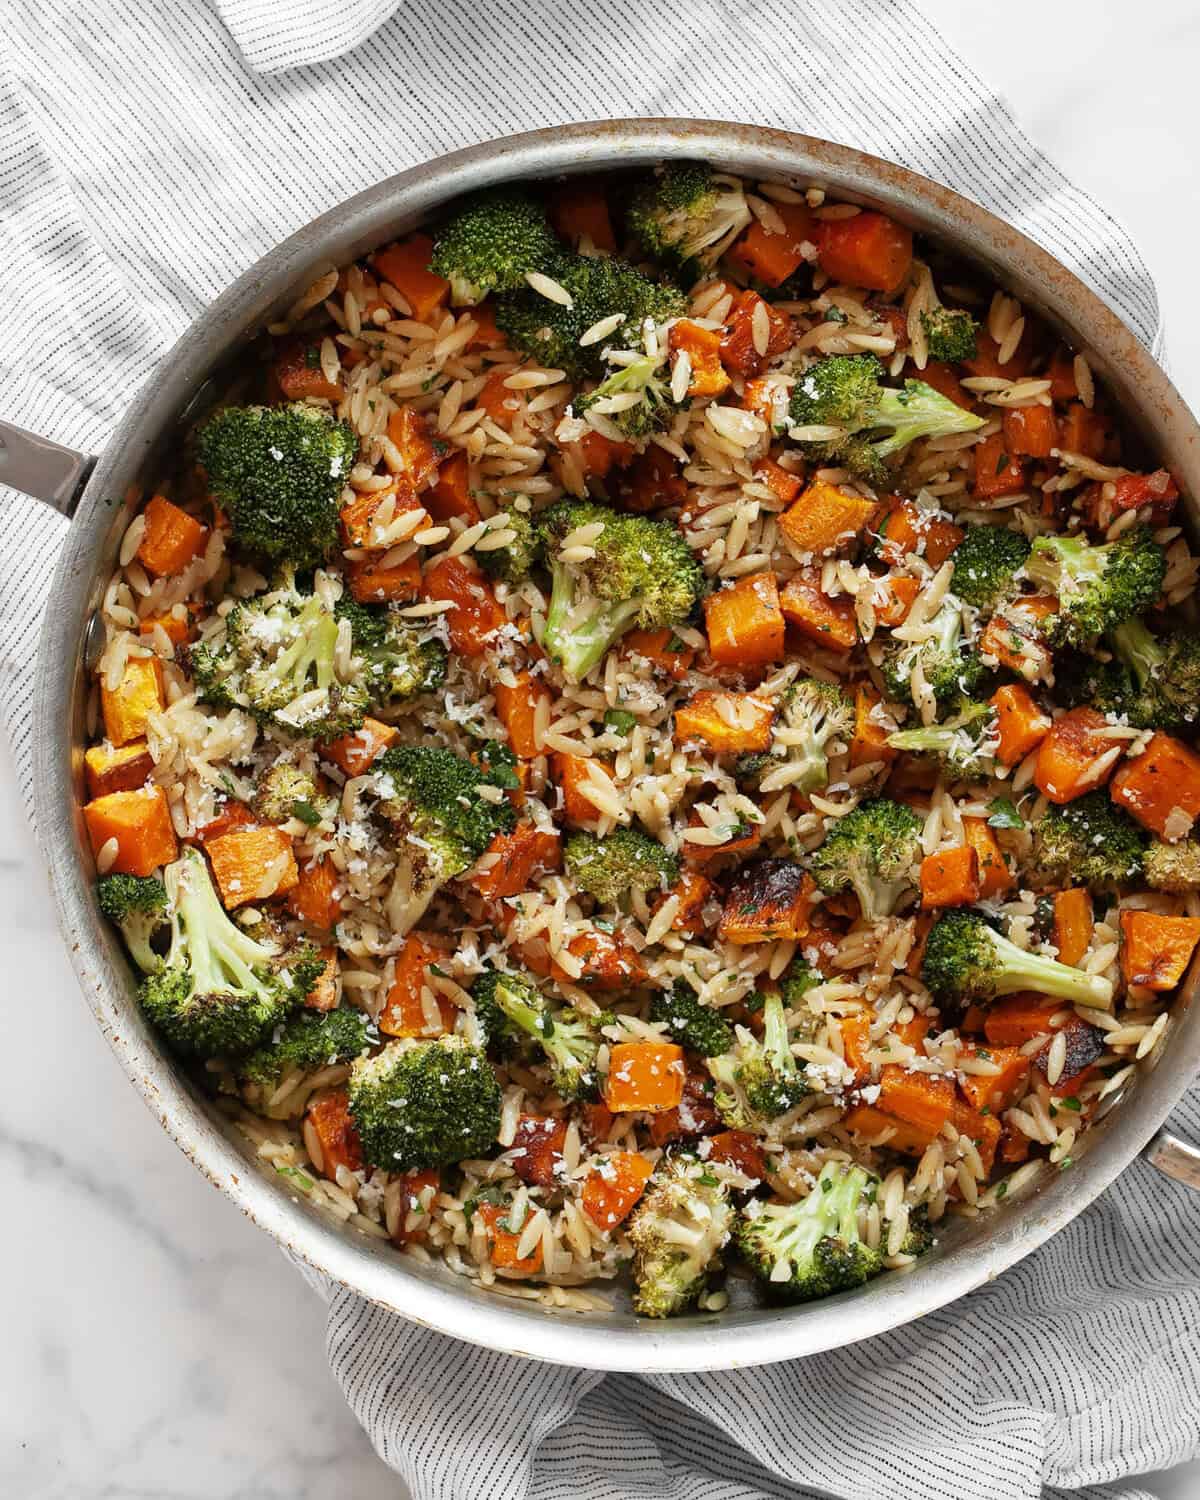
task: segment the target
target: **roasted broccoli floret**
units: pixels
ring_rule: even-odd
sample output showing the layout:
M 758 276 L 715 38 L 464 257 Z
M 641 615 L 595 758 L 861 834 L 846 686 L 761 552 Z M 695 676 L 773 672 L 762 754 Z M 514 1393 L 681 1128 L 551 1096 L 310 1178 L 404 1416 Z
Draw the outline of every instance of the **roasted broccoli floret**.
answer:
M 804 997 L 807 993 L 825 982 L 823 975 L 800 959 L 795 959 L 780 978 L 779 985 L 784 1004 L 790 1011 L 805 1010 Z
M 877 411 L 881 395 L 882 365 L 873 355 L 835 356 L 819 360 L 797 378 L 790 401 L 789 416 L 794 426 L 836 426 L 850 433 L 869 428 Z
M 747 1056 L 744 1049 L 738 1080 L 754 1113 L 764 1119 L 772 1119 L 793 1109 L 812 1089 L 807 1077 L 791 1052 L 784 998 L 779 990 L 765 994 L 762 1014 L 763 1032 L 761 1047 L 756 1056 Z
M 729 1236 L 733 1214 L 728 1192 L 706 1164 L 691 1156 L 677 1152 L 662 1159 L 629 1223 L 629 1236 L 633 1244 L 634 1308 L 643 1317 L 668 1317 L 685 1311 L 706 1288 L 708 1274 L 719 1265 L 720 1253 Z
M 926 336 L 930 358 L 936 361 L 952 363 L 973 359 L 977 353 L 978 323 L 966 310 L 939 306 L 931 311 L 921 313 L 921 323 Z
M 1127 717 L 1136 727 L 1169 729 L 1193 722 L 1200 711 L 1200 636 L 1194 632 L 1176 631 L 1162 639 L 1155 637 L 1141 618 L 1133 617 L 1116 627 L 1109 636 L 1113 649 L 1136 689 Z
M 875 922 L 890 915 L 905 894 L 914 889 L 920 849 L 921 821 L 911 808 L 886 798 L 868 799 L 834 823 L 822 845 L 812 855 L 810 865 L 815 882 L 828 895 L 850 888 L 857 894 L 864 919 Z
M 545 272 L 563 252 L 549 224 L 544 206 L 526 190 L 506 185 L 471 196 L 436 235 L 429 270 L 449 281 L 452 306 L 469 306 L 481 302 L 489 293 L 513 291 L 523 286 L 528 272 Z
M 358 439 L 350 424 L 334 420 L 320 410 L 300 403 L 274 407 L 254 406 L 225 408 L 211 417 L 199 433 L 197 454 L 212 491 L 228 515 L 236 541 L 263 557 L 303 568 L 322 562 L 337 539 L 338 498 L 357 455 Z
M 581 681 L 622 634 L 635 625 L 650 629 L 679 625 L 688 618 L 700 597 L 704 574 L 679 530 L 671 522 L 620 513 L 598 504 L 562 501 L 552 505 L 539 516 L 540 536 L 554 584 L 541 645 L 571 681 Z M 563 539 L 582 526 L 598 524 L 604 528 L 588 543 L 594 555 L 582 562 L 564 562 L 559 554 Z
M 940 916 L 929 930 L 922 967 L 922 980 L 937 1000 L 956 1004 L 987 1003 L 998 997 L 1028 990 L 1078 1004 L 1105 1007 L 1113 997 L 1112 981 L 1022 949 L 995 931 L 979 913 L 964 909 L 951 909 Z
M 1165 554 L 1145 525 L 1130 528 L 1114 542 L 1095 546 L 1080 536 L 1056 535 L 1040 536 L 1034 540 L 1024 571 L 1029 578 L 1058 597 L 1059 611 L 1047 617 L 1041 628 L 1051 645 L 1083 647 L 1154 605 L 1160 594 L 1166 569 Z
M 343 679 L 337 665 L 338 620 L 320 591 L 302 592 L 289 572 L 275 588 L 236 604 L 225 620 L 225 633 L 189 648 L 189 667 L 203 699 L 217 706 L 236 706 L 289 735 L 330 740 L 359 727 L 371 698 L 362 673 Z
M 873 355 L 827 357 L 802 373 L 793 388 L 788 411 L 793 428 L 833 426 L 843 430 L 840 436 L 800 440 L 800 445 L 815 462 L 841 465 L 875 485 L 887 479 L 887 461 L 919 438 L 976 430 L 984 421 L 919 380 L 906 380 L 901 388 L 884 387 L 881 382 L 883 367 Z
M 1152 841 L 1144 857 L 1143 876 L 1147 885 L 1156 890 L 1179 894 L 1200 890 L 1200 840 L 1191 838 L 1175 844 L 1167 844 L 1157 840 Z
M 503 508 L 506 519 L 500 531 L 511 533 L 511 538 L 502 545 L 474 552 L 476 559 L 486 572 L 513 585 L 519 584 L 529 577 L 537 559 L 539 543 L 536 526 L 527 508 L 519 509 L 514 501 L 507 502 Z
M 261 772 L 257 780 L 253 805 L 255 813 L 266 822 L 281 824 L 294 817 L 312 827 L 335 808 L 335 799 L 321 793 L 312 775 L 285 761 L 280 761 Z
M 933 755 L 950 775 L 964 779 L 986 778 L 993 773 L 998 742 L 995 711 L 988 702 L 966 702 L 940 724 L 903 730 L 888 735 L 888 746 L 909 753 Z
M 1175 729 L 1183 722 L 1178 710 L 1168 701 L 1155 679 L 1141 686 L 1133 672 L 1119 659 L 1101 661 L 1082 652 L 1062 652 L 1054 666 L 1054 697 L 1064 707 L 1088 706 L 1137 728 Z
M 292 1070 L 308 1071 L 355 1059 L 380 1039 L 366 1015 L 348 1006 L 340 1006 L 327 1012 L 301 1010 L 285 1022 L 271 1042 L 257 1048 L 237 1064 L 237 1073 L 243 1080 L 273 1088 Z
M 372 707 L 382 707 L 434 691 L 445 681 L 449 655 L 441 641 L 404 619 L 397 609 L 390 606 L 367 605 L 343 598 L 335 608 L 338 619 L 349 619 L 356 680 L 363 681 Z
M 98 903 L 103 914 L 119 927 L 130 956 L 143 973 L 149 973 L 161 966 L 162 960 L 151 946 L 151 940 L 166 922 L 167 894 L 163 882 L 155 877 L 142 877 L 124 874 L 101 876 L 96 885 Z
M 742 189 L 736 179 L 717 176 L 709 165 L 697 162 L 675 162 L 659 168 L 635 187 L 627 214 L 628 227 L 646 254 L 692 280 L 714 265 L 752 217 Z
M 1081 883 L 1101 892 L 1138 881 L 1142 873 L 1147 837 L 1134 820 L 1112 802 L 1105 790 L 1097 790 L 1063 805 L 1050 807 L 1033 827 L 1034 839 L 1030 873 L 1049 886 Z
M 669 425 L 678 408 L 672 397 L 669 373 L 658 355 L 644 355 L 629 364 L 617 368 L 592 391 L 576 399 L 574 408 L 580 413 L 592 410 L 614 423 L 629 440 L 636 443 Z M 638 400 L 631 404 L 627 398 L 635 394 Z
M 733 768 L 736 779 L 743 786 L 759 788 L 766 777 L 784 767 L 802 766 L 798 780 L 788 780 L 787 785 L 804 794 L 821 789 L 828 784 L 828 754 L 831 743 L 841 740 L 847 743 L 853 731 L 854 717 L 853 703 L 840 686 L 805 677 L 789 686 L 780 697 L 771 750 L 739 756 Z
M 576 831 L 567 838 L 564 850 L 564 862 L 567 874 L 578 888 L 591 895 L 604 906 L 620 907 L 635 890 L 645 895 L 668 888 L 679 878 L 679 859 L 659 842 L 637 829 L 621 828 L 602 838 Z
M 728 1052 L 734 1043 L 734 1030 L 718 1010 L 701 1002 L 695 990 L 684 979 L 678 979 L 671 990 L 657 992 L 652 999 L 650 1017 L 652 1021 L 665 1025 L 673 1041 L 707 1058 Z
M 512 830 L 516 813 L 507 797 L 492 801 L 480 789 L 505 786 L 507 765 L 478 765 L 437 746 L 395 745 L 374 764 L 380 811 L 391 823 L 398 864 L 387 906 L 393 931 L 407 932 L 421 917 L 440 886 L 469 868 L 483 854 L 494 835 Z
M 194 848 L 189 848 L 163 872 L 169 912 L 170 942 L 163 964 L 143 980 L 139 995 L 144 1012 L 176 1052 L 193 1057 L 237 1056 L 257 1046 L 305 997 L 320 974 L 324 964 L 311 946 L 278 952 L 230 921 L 213 887 L 203 855 Z
M 956 699 L 973 697 L 988 675 L 979 653 L 965 644 L 962 632 L 962 620 L 958 598 L 948 595 L 931 622 L 936 633 L 922 643 L 892 642 L 885 652 L 881 668 L 888 695 L 896 701 L 913 703 L 911 676 L 915 667 L 919 666 L 938 703 L 944 705 Z
M 878 1179 L 859 1166 L 833 1161 L 825 1163 L 809 1194 L 798 1203 L 750 1203 L 738 1222 L 735 1230 L 738 1249 L 771 1296 L 790 1302 L 813 1300 L 860 1285 L 884 1270 L 884 1251 L 868 1246 L 860 1229 L 860 1216 L 878 1188 Z
M 707 1068 L 716 1085 L 713 1102 L 722 1120 L 730 1129 L 756 1132 L 768 1128 L 771 1121 L 794 1108 L 812 1090 L 804 1070 L 791 1055 L 785 1003 L 780 989 L 756 993 L 754 1001 L 763 1012 L 763 1036 L 761 1041 L 745 1027 L 736 1027 L 734 1048 L 706 1059 Z
M 597 322 L 619 313 L 623 317 L 617 336 L 632 348 L 640 345 L 645 321 L 661 323 L 686 313 L 687 301 L 680 289 L 650 279 L 622 260 L 607 256 L 582 257 L 564 254 L 545 270 L 571 297 L 570 305 L 551 300 L 528 286 L 497 298 L 496 322 L 512 346 L 549 368 L 561 368 L 573 381 L 604 375 L 604 341 L 580 346 L 580 337 Z
M 456 1035 L 446 1035 L 430 1041 L 396 1040 L 372 1057 L 360 1057 L 353 1064 L 348 1085 L 348 1107 L 361 1140 L 364 1159 L 370 1165 L 394 1171 L 443 1166 L 490 1151 L 500 1129 L 501 1091 L 496 1076 L 483 1051 Z
M 529 1038 L 541 1048 L 550 1066 L 555 1089 L 566 1100 L 584 1100 L 595 1096 L 598 1082 L 594 1064 L 601 1038 L 574 1011 L 566 1008 L 554 1011 L 528 976 L 489 968 L 475 982 L 471 991 L 478 1020 L 488 1040 L 508 1040 L 519 1034 Z
M 990 613 L 1002 602 L 1015 594 L 1018 586 L 1016 576 L 1029 556 L 1030 542 L 1018 532 L 1005 527 L 973 525 L 966 528 L 964 537 L 953 553 L 953 590 L 962 601 L 982 612 Z

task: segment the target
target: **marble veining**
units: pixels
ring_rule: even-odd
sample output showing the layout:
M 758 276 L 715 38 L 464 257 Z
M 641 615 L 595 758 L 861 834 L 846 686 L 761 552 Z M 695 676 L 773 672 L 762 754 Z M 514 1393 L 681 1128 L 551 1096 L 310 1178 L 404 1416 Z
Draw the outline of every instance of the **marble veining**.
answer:
M 275 1249 L 186 1163 L 125 1081 L 82 1002 L 55 932 L 49 898 L 20 817 L 7 751 L 0 751 L 0 906 L 5 974 L 4 1037 L 9 1056 L 53 1056 L 55 1076 L 44 1092 L 22 1071 L 0 1090 L 0 1179 L 6 1232 L 0 1239 L 0 1283 L 5 1289 L 0 1370 L 0 1496 L 33 1500 L 403 1500 L 404 1488 L 375 1458 L 328 1371 L 323 1353 L 323 1306 Z M 1191 169 L 1198 141 L 1192 74 L 1200 53 L 1200 11 L 1188 0 L 1144 0 L 1136 9 L 1086 0 L 1008 0 L 1003 10 L 924 0 L 927 11 L 980 74 L 1005 93 L 1030 134 L 1076 179 L 1129 224 L 1158 282 L 1167 321 L 1172 372 L 1183 393 L 1200 406 L 1200 329 L 1195 320 L 1193 250 L 1200 223 L 1200 188 Z M 1199 1463 L 1143 1481 L 1162 1500 L 1200 1496 Z M 1122 107 L 1153 79 L 1153 109 Z

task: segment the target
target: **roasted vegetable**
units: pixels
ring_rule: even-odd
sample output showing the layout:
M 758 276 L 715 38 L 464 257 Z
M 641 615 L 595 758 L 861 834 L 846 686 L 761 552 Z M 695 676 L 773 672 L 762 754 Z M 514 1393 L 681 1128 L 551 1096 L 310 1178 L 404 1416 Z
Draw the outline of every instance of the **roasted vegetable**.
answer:
M 620 907 L 634 891 L 646 895 L 669 888 L 679 877 L 679 859 L 657 841 L 638 829 L 618 829 L 602 839 L 582 832 L 571 833 L 565 844 L 564 861 L 567 874 L 579 889 L 591 895 L 603 906 Z
M 1034 846 L 1030 870 L 1046 883 L 1054 885 L 1076 880 L 1094 890 L 1107 891 L 1136 881 L 1142 873 L 1147 841 L 1138 826 L 1100 790 L 1058 807 L 1050 807 L 1034 826 Z
M 673 1041 L 705 1057 L 712 1057 L 728 1051 L 734 1044 L 734 1030 L 718 1009 L 701 1002 L 692 986 L 682 979 L 678 979 L 670 991 L 657 991 L 651 1003 L 650 1020 L 665 1025 Z
M 143 980 L 139 996 L 144 1011 L 175 1051 L 193 1057 L 237 1056 L 255 1047 L 303 1000 L 323 969 L 323 963 L 312 947 L 285 948 L 257 939 L 230 921 L 217 896 L 201 852 L 189 847 L 164 873 L 170 941 L 162 964 Z
M 277 407 L 229 407 L 215 413 L 200 431 L 197 453 L 213 492 L 229 516 L 236 541 L 265 558 L 303 568 L 324 561 L 337 539 L 338 499 L 357 454 L 358 438 L 350 424 L 336 421 L 314 406 L 296 404 Z
M 861 1167 L 832 1161 L 823 1166 L 809 1194 L 798 1203 L 751 1203 L 737 1221 L 736 1236 L 739 1250 L 770 1295 L 786 1301 L 808 1301 L 860 1285 L 884 1270 L 884 1252 L 865 1243 L 860 1218 L 879 1181 Z M 915 1222 L 902 1248 L 904 1254 L 921 1254 L 931 1241 L 920 1221 Z
M 665 1317 L 684 1312 L 700 1295 L 729 1235 L 733 1214 L 728 1193 L 704 1163 L 689 1155 L 674 1154 L 662 1159 L 629 1223 L 629 1235 L 634 1247 L 635 1311 L 646 1317 Z
M 934 997 L 943 1002 L 986 1003 L 997 997 L 1029 990 L 1079 1004 L 1105 1008 L 1112 999 L 1113 983 L 1102 975 L 1092 975 L 1020 948 L 997 932 L 976 912 L 957 909 L 945 912 L 934 923 L 927 938 L 922 968 L 922 979 Z
M 841 429 L 839 437 L 800 438 L 801 446 L 817 464 L 837 464 L 876 485 L 886 482 L 888 461 L 921 437 L 935 437 L 974 430 L 985 420 L 967 411 L 920 380 L 908 379 L 899 390 L 882 385 L 883 368 L 873 355 L 829 356 L 802 373 L 793 389 L 788 413 L 793 428 L 834 427 Z
M 450 283 L 450 299 L 453 306 L 475 305 L 492 292 L 512 292 L 524 286 L 529 272 L 545 272 L 562 253 L 541 202 L 526 190 L 506 185 L 474 195 L 457 210 L 434 239 L 430 270 Z
M 868 799 L 834 823 L 821 847 L 814 853 L 809 864 L 817 885 L 829 895 L 851 888 L 858 897 L 863 916 L 869 921 L 878 921 L 892 913 L 904 895 L 915 888 L 921 822 L 909 807 L 885 798 Z
M 235 604 L 225 619 L 225 631 L 191 647 L 186 658 L 202 698 L 217 707 L 237 707 L 291 736 L 332 740 L 359 727 L 372 698 L 365 674 L 353 671 L 339 673 L 337 646 L 338 620 L 322 591 L 303 592 L 289 571 L 274 588 Z
M 371 1165 L 395 1171 L 438 1166 L 486 1154 L 494 1144 L 500 1128 L 501 1092 L 494 1073 L 482 1051 L 457 1036 L 444 1036 L 432 1041 L 399 1040 L 388 1044 L 380 1053 L 354 1061 L 348 1088 L 350 1113 L 361 1139 L 364 1158 Z
M 508 766 L 480 766 L 437 746 L 395 745 L 375 762 L 376 785 L 380 795 L 380 810 L 391 825 L 398 859 L 389 905 L 392 929 L 405 934 L 421 917 L 441 885 L 464 872 L 484 853 L 495 834 L 509 832 L 515 823 L 515 812 L 509 799 L 492 800 L 481 793 L 480 787 L 506 788 L 513 778 Z
M 563 1098 L 576 1100 L 594 1097 L 598 1084 L 595 1064 L 600 1035 L 574 1012 L 565 1008 L 554 1011 L 529 977 L 507 971 L 488 969 L 476 980 L 472 990 L 477 1016 L 486 1036 L 500 1043 L 524 1035 L 538 1046 L 550 1065 L 555 1089 Z
M 597 664 L 616 640 L 635 625 L 648 629 L 681 624 L 688 618 L 700 597 L 703 575 L 680 531 L 672 523 L 618 513 L 597 504 L 560 502 L 540 513 L 539 529 L 554 585 L 544 631 L 543 647 L 571 681 L 579 681 Z M 593 554 L 587 561 L 567 562 L 559 554 L 564 539 L 583 526 L 603 527 L 589 544 Z
M 167 907 L 167 892 L 162 881 L 154 877 L 119 874 L 102 877 L 97 881 L 96 890 L 99 906 L 104 915 L 119 927 L 131 957 L 143 973 L 150 973 L 161 965 L 162 959 L 151 947 L 151 939 L 165 926 Z
M 1031 579 L 1057 596 L 1060 608 L 1043 623 L 1044 634 L 1051 644 L 1084 647 L 1153 605 L 1159 597 L 1166 569 L 1165 555 L 1147 527 L 1137 526 L 1126 530 L 1113 542 L 1097 546 L 1074 535 L 1042 535 L 1034 541 L 1024 570 Z
M 551 300 L 529 286 L 498 297 L 496 307 L 496 325 L 518 349 L 545 367 L 563 369 L 573 381 L 604 374 L 603 342 L 581 345 L 580 337 L 597 322 L 620 313 L 624 338 L 638 344 L 646 319 L 659 324 L 686 312 L 686 299 L 677 288 L 650 279 L 623 261 L 611 256 L 582 257 L 563 254 L 543 271 L 569 294 L 570 305 Z
M 634 188 L 627 213 L 628 226 L 646 254 L 678 271 L 688 280 L 694 280 L 706 269 L 710 268 L 752 218 L 740 183 L 734 178 L 718 175 L 707 164 L 696 162 L 673 162 L 657 169 Z

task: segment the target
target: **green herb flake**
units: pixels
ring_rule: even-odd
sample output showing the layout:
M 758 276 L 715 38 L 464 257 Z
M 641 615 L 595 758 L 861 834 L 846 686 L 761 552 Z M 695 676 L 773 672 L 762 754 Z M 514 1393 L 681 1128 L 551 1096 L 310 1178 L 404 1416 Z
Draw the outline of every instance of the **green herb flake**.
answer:
M 317 809 L 309 802 L 305 800 L 295 800 L 292 805 L 291 811 L 293 816 L 310 828 L 320 824 L 321 816 Z
M 989 826 L 1004 829 L 1019 829 L 1024 827 L 1024 820 L 1014 803 L 1007 797 L 997 797 L 988 804 L 989 816 L 987 820 Z
M 627 710 L 615 709 L 609 709 L 604 713 L 603 720 L 604 724 L 614 733 L 623 737 L 631 733 L 637 722 L 637 716 Z
M 313 1180 L 297 1168 L 286 1166 L 276 1167 L 277 1173 L 295 1184 L 298 1189 L 306 1194 L 311 1192 L 315 1185 Z

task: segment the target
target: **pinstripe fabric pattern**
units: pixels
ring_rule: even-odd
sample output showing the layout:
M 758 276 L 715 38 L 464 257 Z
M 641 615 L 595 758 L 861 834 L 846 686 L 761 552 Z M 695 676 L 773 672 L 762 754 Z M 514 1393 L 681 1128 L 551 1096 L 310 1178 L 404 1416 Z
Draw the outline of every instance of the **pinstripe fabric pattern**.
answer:
M 331 60 L 361 44 L 395 11 L 397 0 L 218 0 L 218 9 L 249 67 L 258 72 L 274 72 Z
M 0 411 L 26 426 L 80 447 L 99 447 L 128 398 L 202 305 L 272 244 L 323 209 L 400 167 L 493 134 L 599 115 L 673 114 L 758 120 L 854 143 L 946 182 L 1022 227 L 1089 281 L 1153 349 L 1160 350 L 1155 289 L 1129 236 L 1025 139 L 1005 107 L 949 52 L 909 0 L 663 0 L 642 8 L 616 0 L 484 0 L 465 8 L 434 0 L 305 0 L 218 0 L 218 10 L 146 0 L 10 0 L 0 99 L 0 231 L 7 285 L 0 329 Z M 1200 1450 L 1200 1301 L 1195 1272 L 1200 1214 L 1193 1199 L 1140 1165 L 1048 1246 L 985 1289 L 922 1322 L 845 1351 L 758 1371 L 642 1379 L 520 1363 L 433 1335 L 327 1286 L 329 1362 L 373 1442 L 421 1500 L 731 1500 L 832 1495 L 862 1500 L 994 1500 L 1038 1496 L 1138 1500 L 1146 1493 L 1126 1476 L 1178 1462 Z M 0 509 L 0 701 L 26 786 L 35 630 L 63 523 L 6 491 Z M 1177 1115 L 1180 1130 L 1200 1136 L 1200 1102 L 1193 1098 Z M 354 46 L 335 68 L 320 61 Z

